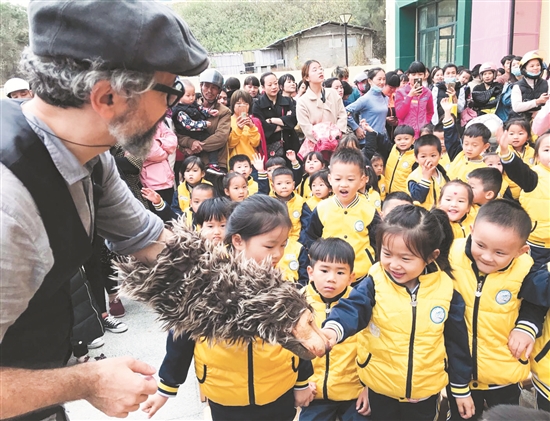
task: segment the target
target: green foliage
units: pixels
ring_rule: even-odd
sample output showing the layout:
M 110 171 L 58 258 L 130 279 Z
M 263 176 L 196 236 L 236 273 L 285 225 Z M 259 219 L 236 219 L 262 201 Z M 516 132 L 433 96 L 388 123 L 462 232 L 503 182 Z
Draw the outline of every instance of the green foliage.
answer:
M 1 85 L 8 79 L 17 75 L 17 69 L 22 50 L 29 43 L 28 32 L 28 23 L 26 9 L 20 6 L 2 2 L 0 5 L 0 81 Z
M 209 52 L 214 53 L 260 49 L 284 37 L 314 25 L 327 21 L 340 22 L 339 17 L 340 13 L 349 12 L 353 15 L 349 24 L 368 27 L 377 31 L 374 40 L 374 51 L 377 58 L 385 58 L 385 0 L 262 0 L 234 0 L 230 1 L 210 0 L 188 0 L 183 3 L 174 3 L 173 8 L 189 25 L 194 35 Z

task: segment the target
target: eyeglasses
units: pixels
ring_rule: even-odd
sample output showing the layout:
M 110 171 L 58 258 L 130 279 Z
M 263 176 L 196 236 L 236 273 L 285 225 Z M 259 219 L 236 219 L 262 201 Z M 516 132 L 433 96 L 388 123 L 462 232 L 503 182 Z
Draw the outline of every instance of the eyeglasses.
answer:
M 183 84 L 179 81 L 176 81 L 172 87 L 163 84 L 157 83 L 152 87 L 152 91 L 153 90 L 167 94 L 167 104 L 168 108 L 171 108 L 178 103 L 181 98 L 185 92 Z

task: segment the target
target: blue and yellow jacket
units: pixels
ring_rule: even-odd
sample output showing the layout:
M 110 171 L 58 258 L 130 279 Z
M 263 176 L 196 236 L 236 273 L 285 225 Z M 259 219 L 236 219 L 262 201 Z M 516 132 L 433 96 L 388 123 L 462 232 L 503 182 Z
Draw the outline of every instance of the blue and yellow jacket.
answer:
M 469 352 L 467 331 L 464 319 L 464 302 L 460 294 L 454 291 L 452 279 L 434 264 L 429 265 L 425 274 L 419 277 L 419 284 L 411 291 L 406 287 L 395 282 L 383 269 L 379 262 L 371 268 L 368 276 L 350 294 L 348 299 L 343 299 L 332 309 L 331 314 L 324 326 L 334 329 L 341 340 L 357 333 L 357 366 L 361 381 L 375 392 L 402 401 L 424 399 L 439 393 L 450 381 L 453 395 L 463 397 L 469 394 L 468 384 L 471 374 L 471 360 Z
M 283 272 L 284 279 L 289 281 L 298 283 L 302 286 L 306 286 L 309 278 L 307 271 L 307 268 L 310 263 L 308 253 L 304 246 L 299 242 L 294 240 L 289 239 L 285 248 L 283 256 L 276 266 Z
M 385 198 L 387 194 L 387 184 L 386 179 L 384 175 L 379 175 L 378 178 L 378 185 L 380 193 L 380 197 L 382 201 L 386 199 Z
M 318 198 L 315 196 L 311 196 L 306 200 L 306 204 L 311 212 L 313 212 L 317 206 L 323 199 Z
M 407 178 L 412 171 L 412 167 L 415 162 L 414 148 L 412 148 L 402 153 L 398 150 L 396 146 L 394 145 L 388 157 L 385 170 L 385 175 L 387 190 L 387 194 L 397 191 L 407 192 L 407 186 L 406 182 Z
M 284 204 L 287 206 L 288 212 L 292 225 L 288 238 L 291 240 L 297 241 L 303 244 L 305 240 L 305 231 L 307 228 L 312 213 L 306 203 L 305 199 L 296 193 L 292 193 L 291 197 L 288 201 L 280 200 L 276 194 L 274 196 Z
M 451 228 L 452 228 L 455 239 L 461 238 L 465 238 L 469 236 L 471 231 L 471 227 L 474 223 L 476 214 L 477 214 L 476 208 L 472 206 L 470 210 L 461 220 L 454 222 L 450 221 Z
M 449 181 L 445 171 L 439 164 L 436 175 L 430 178 L 432 179 L 427 180 L 422 177 L 422 168 L 419 166 L 413 170 L 413 172 L 407 177 L 407 191 L 414 201 L 418 202 L 420 206 L 428 210 L 431 210 L 433 206 L 437 204 L 439 199 L 441 188 Z
M 529 144 L 525 144 L 523 152 L 516 152 L 510 144 L 509 148 L 510 152 L 512 152 L 517 156 L 522 159 L 522 161 L 530 167 L 534 166 L 535 164 L 534 149 Z M 511 180 L 505 172 L 503 175 L 504 180 L 506 180 L 510 189 L 513 199 L 519 200 L 520 194 L 522 189 L 519 185 Z
M 340 238 L 346 241 L 353 247 L 355 254 L 355 273 L 358 280 L 365 276 L 375 260 L 374 246 L 375 242 L 375 229 L 379 222 L 380 218 L 374 207 L 366 199 L 363 194 L 357 194 L 355 198 L 345 209 L 336 196 L 332 196 L 322 201 L 312 213 L 307 233 L 306 248 L 310 246 L 316 239 L 332 237 Z
M 375 207 L 378 212 L 381 212 L 382 201 L 381 198 L 380 193 L 377 192 L 373 187 L 367 186 L 365 192 L 366 193 L 362 193 L 370 204 Z
M 450 262 L 455 276 L 454 287 L 462 296 L 466 305 L 465 318 L 467 326 L 473 363 L 472 377 L 470 389 L 484 389 L 516 383 L 525 380 L 529 374 L 529 366 L 515 359 L 508 349 L 508 337 L 513 328 L 521 329 L 535 337 L 537 333 L 532 324 L 516 323 L 520 314 L 521 300 L 518 296 L 524 280 L 533 265 L 533 261 L 529 255 L 524 254 L 515 259 L 505 268 L 489 274 L 480 273 L 471 254 L 471 236 L 466 239 L 458 239 L 453 242 L 450 253 Z
M 180 210 L 180 212 L 186 209 L 190 206 L 191 190 L 192 192 L 193 187 L 189 185 L 185 180 L 177 187 L 177 198 Z M 211 185 L 209 181 L 203 179 L 199 182 Z M 174 207 L 174 201 L 171 208 L 177 213 L 177 211 Z
M 472 160 L 468 160 L 464 155 L 462 148 L 462 145 L 453 120 L 443 121 L 444 129 L 445 144 L 448 157 L 451 162 L 447 173 L 449 180 L 459 179 L 467 183 L 467 175 L 475 169 L 486 167 L 486 165 L 482 159 Z
M 357 350 L 356 337 L 353 336 L 338 344 L 329 352 L 323 357 L 312 359 L 314 375 L 309 379 L 317 385 L 317 391 L 315 399 L 322 399 L 336 401 L 356 400 L 363 388 L 360 382 L 356 367 Z M 322 297 L 316 289 L 313 283 L 309 283 L 304 289 L 308 302 L 313 308 L 315 316 L 315 321 L 320 328 L 323 323 L 330 313 L 331 309 L 337 304 L 339 299 L 348 297 L 352 289 L 351 287 L 347 287 L 340 295 L 329 301 Z
M 184 383 L 193 357 L 195 361 L 195 371 L 201 391 L 210 401 L 226 406 L 264 405 L 274 401 L 294 387 L 305 387 L 312 372 L 311 362 L 302 360 L 279 345 L 269 345 L 260 340 L 248 345 L 228 345 L 222 342 L 211 346 L 204 342 L 195 342 L 184 336 L 174 340 L 173 333 L 169 332 L 166 348 L 166 355 L 159 371 L 158 393 L 168 397 L 175 396 L 180 385 Z

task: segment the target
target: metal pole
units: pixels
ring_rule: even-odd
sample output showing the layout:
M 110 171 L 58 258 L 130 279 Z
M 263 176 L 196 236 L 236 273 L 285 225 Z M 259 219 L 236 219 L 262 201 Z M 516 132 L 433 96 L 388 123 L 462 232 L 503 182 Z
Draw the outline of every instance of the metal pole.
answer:
M 514 35 L 515 7 L 515 0 L 511 0 L 510 11 L 509 40 L 508 49 L 508 53 L 509 55 L 513 54 Z
M 344 23 L 345 39 L 345 62 L 347 68 L 348 66 L 348 47 L 347 30 L 347 22 Z

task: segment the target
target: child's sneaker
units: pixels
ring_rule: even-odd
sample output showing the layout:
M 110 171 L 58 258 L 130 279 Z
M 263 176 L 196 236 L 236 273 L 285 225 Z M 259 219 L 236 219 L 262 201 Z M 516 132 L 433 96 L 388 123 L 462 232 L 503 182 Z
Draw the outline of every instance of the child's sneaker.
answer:
M 122 333 L 127 331 L 128 329 L 127 325 L 117 320 L 113 317 L 111 315 L 107 315 L 107 316 L 103 318 L 103 323 L 104 329 L 113 333 Z
M 96 349 L 102 347 L 105 343 L 103 336 L 102 336 L 95 339 L 91 342 L 87 344 L 87 348 L 90 349 Z
M 206 167 L 206 172 L 212 174 L 220 176 L 222 176 L 226 175 L 226 172 L 221 169 L 217 164 L 208 164 Z
M 114 317 L 119 318 L 123 317 L 125 314 L 125 309 L 121 301 L 117 298 L 116 297 L 113 301 L 109 301 L 109 311 L 110 315 Z

